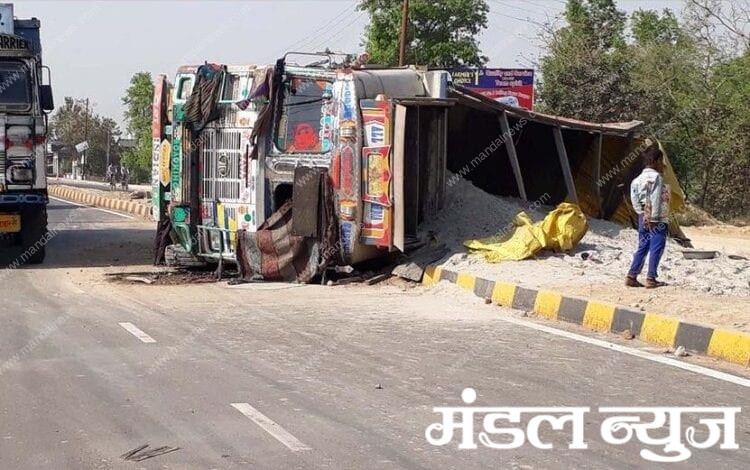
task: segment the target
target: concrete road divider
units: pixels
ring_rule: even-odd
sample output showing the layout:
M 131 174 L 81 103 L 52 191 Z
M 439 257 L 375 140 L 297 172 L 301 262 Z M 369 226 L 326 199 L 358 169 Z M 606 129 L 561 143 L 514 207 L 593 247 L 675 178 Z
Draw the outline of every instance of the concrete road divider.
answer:
M 444 281 L 451 282 L 494 304 L 535 313 L 538 317 L 577 324 L 598 332 L 622 334 L 627 332 L 645 342 L 662 347 L 675 349 L 681 346 L 693 353 L 714 357 L 745 366 L 750 366 L 750 333 L 718 329 L 686 323 L 677 318 L 630 309 L 625 307 L 590 299 L 565 295 L 554 291 L 530 289 L 511 283 L 482 279 L 468 273 L 458 273 L 428 265 L 421 283 L 428 286 Z
M 135 215 L 145 218 L 151 218 L 151 204 L 144 204 L 139 202 L 113 198 L 95 194 L 87 191 L 60 185 L 50 185 L 48 188 L 49 195 L 63 199 L 97 207 L 105 208 Z

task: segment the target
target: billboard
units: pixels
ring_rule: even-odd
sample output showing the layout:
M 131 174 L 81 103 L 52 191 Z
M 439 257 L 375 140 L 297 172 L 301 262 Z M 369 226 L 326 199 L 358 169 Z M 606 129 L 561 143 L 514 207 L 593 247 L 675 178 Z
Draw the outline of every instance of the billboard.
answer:
M 452 70 L 453 83 L 470 89 L 475 92 L 499 101 L 531 110 L 533 106 L 534 84 L 534 69 L 517 69 L 487 68 L 481 69 L 461 68 Z

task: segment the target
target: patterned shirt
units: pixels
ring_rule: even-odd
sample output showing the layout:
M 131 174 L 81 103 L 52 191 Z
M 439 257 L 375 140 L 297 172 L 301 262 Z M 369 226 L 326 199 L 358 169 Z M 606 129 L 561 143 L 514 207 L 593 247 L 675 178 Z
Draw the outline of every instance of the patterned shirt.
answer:
M 667 222 L 669 217 L 670 189 L 669 185 L 664 183 L 662 174 L 651 168 L 645 168 L 641 174 L 632 181 L 630 191 L 632 205 L 638 215 L 642 214 L 652 222 Z

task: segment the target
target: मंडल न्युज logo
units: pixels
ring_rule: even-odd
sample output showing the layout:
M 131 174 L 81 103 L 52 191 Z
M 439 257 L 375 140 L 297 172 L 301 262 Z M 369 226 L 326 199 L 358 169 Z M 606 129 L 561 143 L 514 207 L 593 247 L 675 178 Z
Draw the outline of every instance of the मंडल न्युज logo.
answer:
M 432 411 L 442 414 L 442 422 L 430 424 L 425 431 L 426 440 L 433 446 L 445 446 L 453 440 L 454 430 L 460 430 L 462 436 L 457 449 L 477 449 L 474 431 L 475 414 L 485 414 L 482 421 L 483 431 L 477 435 L 479 442 L 486 447 L 504 450 L 519 448 L 527 441 L 537 449 L 552 449 L 554 444 L 542 442 L 540 438 L 540 427 L 544 421 L 554 431 L 562 431 L 569 422 L 572 433 L 568 449 L 588 449 L 584 433 L 585 415 L 590 412 L 590 407 L 493 407 L 463 406 L 459 407 L 435 407 Z M 602 414 L 617 414 L 603 420 L 600 429 L 602 439 L 608 444 L 623 445 L 635 438 L 646 446 L 662 446 L 662 454 L 643 448 L 639 453 L 643 459 L 655 462 L 680 462 L 689 459 L 692 453 L 682 441 L 681 413 L 714 415 L 710 418 L 701 418 L 697 421 L 707 428 L 707 436 L 702 441 L 696 437 L 697 431 L 692 425 L 686 428 L 684 436 L 688 444 L 695 449 L 708 449 L 718 444 L 722 436 L 722 426 L 724 437 L 719 449 L 739 449 L 735 435 L 735 415 L 741 412 L 741 407 L 599 407 L 598 412 Z M 473 388 L 465 388 L 462 393 L 463 402 L 469 406 L 476 400 L 477 394 Z M 535 415 L 528 419 L 525 431 L 520 426 L 500 427 L 498 421 L 505 421 L 512 424 L 520 424 L 522 414 Z M 649 433 L 667 427 L 666 437 L 654 437 Z M 653 415 L 653 421 L 642 420 L 643 413 Z M 454 415 L 460 415 L 460 422 L 455 422 Z

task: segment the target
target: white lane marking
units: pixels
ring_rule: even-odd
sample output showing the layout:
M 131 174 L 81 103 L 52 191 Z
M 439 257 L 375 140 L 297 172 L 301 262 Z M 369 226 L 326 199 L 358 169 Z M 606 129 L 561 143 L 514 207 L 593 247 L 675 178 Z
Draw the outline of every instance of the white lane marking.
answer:
M 125 214 L 105 209 L 93 206 L 90 206 L 71 201 L 51 196 L 48 196 L 49 198 L 57 201 L 74 205 L 81 207 L 89 208 L 113 215 L 119 216 L 125 218 L 133 220 L 135 217 Z
M 311 448 L 298 440 L 291 434 L 272 420 L 247 403 L 232 403 L 231 405 L 288 448 L 294 452 L 307 450 L 311 450 Z
M 740 377 L 708 368 L 669 358 L 660 356 L 601 340 L 550 327 L 543 325 L 505 317 L 499 316 L 499 320 L 516 325 L 521 326 L 593 345 L 670 366 L 682 369 L 706 376 L 746 387 L 750 387 L 750 379 Z
M 154 339 L 131 323 L 129 322 L 122 322 L 118 324 L 143 342 L 146 343 L 157 343 Z

